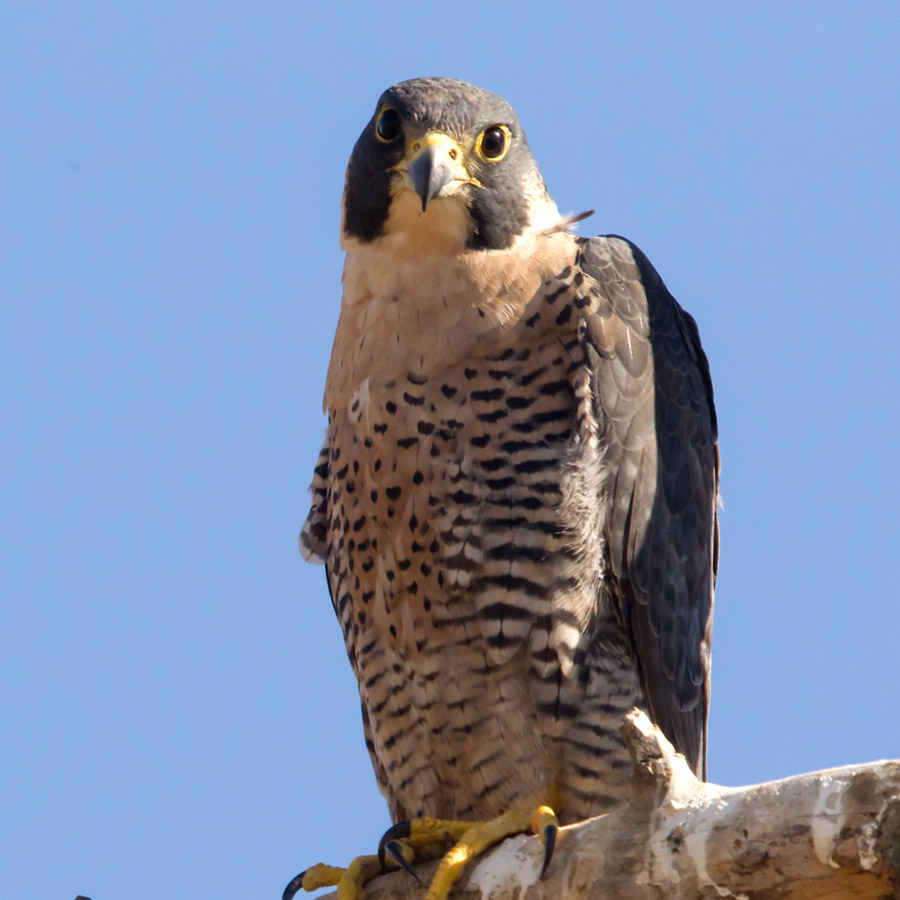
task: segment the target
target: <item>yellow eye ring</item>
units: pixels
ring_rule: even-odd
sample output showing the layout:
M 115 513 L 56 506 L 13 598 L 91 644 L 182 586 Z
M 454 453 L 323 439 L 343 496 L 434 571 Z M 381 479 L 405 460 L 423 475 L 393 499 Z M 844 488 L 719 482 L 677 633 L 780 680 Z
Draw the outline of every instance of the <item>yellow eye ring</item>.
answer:
M 402 134 L 402 121 L 399 113 L 394 109 L 390 107 L 385 107 L 380 111 L 376 117 L 375 126 L 375 133 L 378 140 L 383 143 L 390 144 L 399 139 Z
M 495 124 L 483 130 L 476 142 L 476 150 L 480 158 L 485 161 L 495 163 L 504 158 L 511 144 L 511 135 L 508 127 L 501 124 Z

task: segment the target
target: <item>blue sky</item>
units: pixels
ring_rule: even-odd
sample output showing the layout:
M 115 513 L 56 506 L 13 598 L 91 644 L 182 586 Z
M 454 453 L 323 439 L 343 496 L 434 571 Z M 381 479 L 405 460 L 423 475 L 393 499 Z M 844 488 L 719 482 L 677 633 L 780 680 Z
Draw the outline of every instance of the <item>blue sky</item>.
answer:
M 307 864 L 368 852 L 389 822 L 362 743 L 355 687 L 320 570 L 302 563 L 295 546 L 322 432 L 321 395 L 340 294 L 339 202 L 346 160 L 382 89 L 401 79 L 428 74 L 460 76 L 504 95 L 516 107 L 553 196 L 563 210 L 597 209 L 581 233 L 624 233 L 643 248 L 700 327 L 716 386 L 723 464 L 722 561 L 715 619 L 710 777 L 723 785 L 749 783 L 829 766 L 900 755 L 898 634 L 900 305 L 900 7 L 895 3 L 531 3 L 381 4 L 36 2 L 0 8 L 0 412 L 4 434 L 0 450 L 0 868 L 7 897 L 277 898 L 287 880 Z

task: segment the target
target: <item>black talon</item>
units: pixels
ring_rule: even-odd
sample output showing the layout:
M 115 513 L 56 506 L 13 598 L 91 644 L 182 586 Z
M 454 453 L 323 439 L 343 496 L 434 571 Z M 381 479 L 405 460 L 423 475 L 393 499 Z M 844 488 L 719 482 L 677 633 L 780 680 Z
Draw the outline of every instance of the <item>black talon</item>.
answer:
M 378 855 L 379 863 L 383 871 L 385 868 L 385 855 L 387 844 L 397 839 L 404 839 L 410 836 L 410 823 L 407 821 L 394 824 L 384 834 L 379 842 Z M 404 859 L 404 866 L 407 866 Z
M 417 881 L 420 886 L 424 884 L 411 866 L 406 860 L 402 854 L 399 844 L 395 840 L 390 840 L 384 846 L 384 850 L 397 864 L 411 875 Z
M 282 900 L 291 900 L 302 887 L 302 883 L 307 870 L 304 870 L 289 882 L 284 891 L 282 896 Z
M 558 827 L 553 824 L 549 824 L 544 831 L 544 859 L 540 875 L 543 879 L 552 858 L 558 831 Z

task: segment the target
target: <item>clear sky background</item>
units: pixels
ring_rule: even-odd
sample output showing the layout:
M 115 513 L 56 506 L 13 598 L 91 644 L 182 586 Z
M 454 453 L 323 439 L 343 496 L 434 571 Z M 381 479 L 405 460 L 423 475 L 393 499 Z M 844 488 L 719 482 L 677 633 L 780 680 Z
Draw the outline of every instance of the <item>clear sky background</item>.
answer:
M 275 898 L 300 868 L 371 851 L 389 821 L 362 742 L 356 690 L 320 569 L 303 564 L 295 546 L 323 428 L 321 396 L 340 295 L 339 203 L 346 160 L 382 89 L 408 77 L 438 74 L 468 79 L 505 96 L 517 110 L 551 191 L 563 211 L 598 210 L 580 232 L 625 234 L 640 245 L 699 324 L 714 376 L 723 463 L 722 559 L 715 622 L 710 777 L 729 786 L 900 754 L 900 592 L 896 576 L 900 545 L 900 352 L 900 4 L 884 2 L 397 3 L 47 2 L 9 0 L 0 6 L 0 776 L 0 885 L 15 899 Z

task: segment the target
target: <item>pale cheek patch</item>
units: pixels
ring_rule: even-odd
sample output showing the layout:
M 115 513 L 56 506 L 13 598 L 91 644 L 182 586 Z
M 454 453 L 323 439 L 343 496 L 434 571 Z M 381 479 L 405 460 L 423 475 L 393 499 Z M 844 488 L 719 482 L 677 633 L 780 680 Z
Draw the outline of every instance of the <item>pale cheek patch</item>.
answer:
M 393 196 L 387 221 L 384 227 L 384 237 L 388 239 L 395 235 L 403 235 L 407 252 L 415 254 L 464 247 L 474 228 L 473 220 L 462 195 L 458 193 L 433 199 L 423 213 L 419 196 L 405 186 L 399 186 Z

